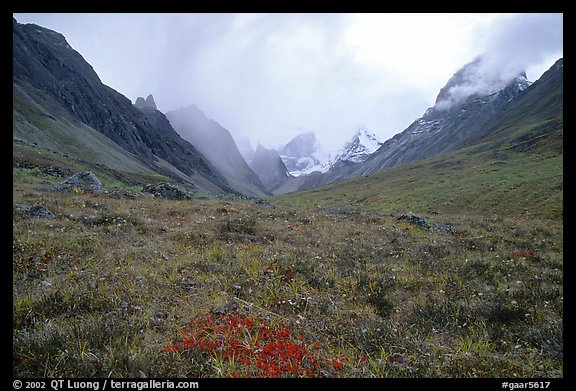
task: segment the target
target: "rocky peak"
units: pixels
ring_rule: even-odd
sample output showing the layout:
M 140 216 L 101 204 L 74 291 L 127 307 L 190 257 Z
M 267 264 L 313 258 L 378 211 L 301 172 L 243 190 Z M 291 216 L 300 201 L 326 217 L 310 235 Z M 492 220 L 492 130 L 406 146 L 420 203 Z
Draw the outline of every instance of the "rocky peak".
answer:
M 355 135 L 344 146 L 337 154 L 334 165 L 341 164 L 359 163 L 364 161 L 379 148 L 381 144 L 376 135 L 371 132 L 366 126 L 362 125 L 358 129 Z
M 156 110 L 157 108 L 153 97 L 151 94 L 145 99 L 142 97 L 138 97 L 135 102 L 134 105 L 138 108 L 142 109 L 143 108 L 148 108 Z
M 498 70 L 481 56 L 478 56 L 472 61 L 464 66 L 454 74 L 440 91 L 438 95 L 432 111 L 445 111 L 464 104 L 470 100 L 475 98 L 489 96 L 512 86 L 520 91 L 529 86 L 530 82 L 527 80 L 525 72 L 521 71 L 515 73 Z

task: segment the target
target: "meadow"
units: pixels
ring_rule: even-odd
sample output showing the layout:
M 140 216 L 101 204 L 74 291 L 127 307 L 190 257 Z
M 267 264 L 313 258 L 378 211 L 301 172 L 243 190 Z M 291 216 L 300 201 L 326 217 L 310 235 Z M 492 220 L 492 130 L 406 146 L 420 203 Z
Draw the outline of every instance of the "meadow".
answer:
M 374 208 L 375 202 L 353 202 L 344 190 L 335 198 L 311 199 L 310 193 L 269 199 L 244 199 L 232 196 L 179 201 L 150 197 L 133 190 L 96 195 L 80 191 L 68 194 L 37 190 L 62 179 L 31 168 L 13 168 L 13 205 L 41 205 L 51 211 L 54 218 L 39 218 L 13 208 L 13 376 L 18 377 L 355 377 L 359 378 L 513 377 L 563 377 L 563 222 L 554 209 L 544 215 L 520 213 L 495 213 L 447 207 L 439 210 L 394 201 L 387 207 Z M 399 218 L 412 211 L 430 223 L 452 227 L 444 233 Z

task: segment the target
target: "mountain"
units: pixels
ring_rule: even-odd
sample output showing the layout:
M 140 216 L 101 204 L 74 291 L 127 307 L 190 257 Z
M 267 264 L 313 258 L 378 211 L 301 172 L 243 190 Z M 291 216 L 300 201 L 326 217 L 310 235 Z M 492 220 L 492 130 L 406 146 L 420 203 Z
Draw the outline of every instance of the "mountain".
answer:
M 480 128 L 481 137 L 466 145 L 430 158 L 415 161 L 309 190 L 283 195 L 278 200 L 292 201 L 299 205 L 342 207 L 358 206 L 364 209 L 398 213 L 409 211 L 417 213 L 434 214 L 443 213 L 457 215 L 490 215 L 555 219 L 563 219 L 563 59 L 560 59 L 536 81 L 526 88 Z
M 490 78 L 482 73 L 482 58 L 478 57 L 455 73 L 439 93 L 434 106 L 426 110 L 423 116 L 414 121 L 407 129 L 381 144 L 380 148 L 361 163 L 342 165 L 335 165 L 326 173 L 302 182 L 298 188 L 290 187 L 291 191 L 314 187 L 340 180 L 373 173 L 383 169 L 423 159 L 456 149 L 480 139 L 491 131 L 485 126 L 491 119 L 502 113 L 506 106 L 531 85 L 523 73 L 503 82 L 499 77 Z
M 466 65 L 452 77 L 440 92 L 433 107 L 428 109 L 423 116 L 415 121 L 404 131 L 385 142 L 379 150 L 365 164 L 353 172 L 361 175 L 413 161 L 419 160 L 461 147 L 485 136 L 488 132 L 484 128 L 485 124 L 504 110 L 505 106 L 530 85 L 524 73 L 516 76 L 505 85 L 493 83 L 488 83 L 479 90 L 475 90 L 467 96 L 464 91 L 470 91 L 474 84 L 474 71 L 481 62 L 481 56 L 471 63 Z M 494 90 L 488 87 L 502 88 Z
M 21 25 L 13 18 L 13 119 L 13 137 L 21 142 L 67 153 L 73 158 L 107 166 L 112 160 L 126 172 L 152 172 L 170 177 L 212 194 L 239 193 L 228 185 L 223 177 L 195 147 L 181 138 L 161 112 L 152 108 L 138 109 L 129 99 L 102 83 L 93 68 L 71 47 L 60 33 L 32 24 Z M 94 148 L 89 143 L 90 139 L 95 141 Z
M 237 139 L 236 140 L 236 144 L 239 151 L 247 163 L 250 163 L 253 157 L 255 152 L 248 138 L 239 138 Z
M 228 130 L 224 128 L 214 120 L 207 118 L 205 114 L 194 105 L 174 111 L 167 112 L 166 115 L 174 129 L 185 139 L 196 147 L 224 177 L 231 187 L 243 194 L 253 196 L 263 196 L 268 195 L 266 188 L 248 165 L 239 151 L 234 140 Z
M 300 133 L 283 147 L 279 151 L 280 156 L 292 176 L 299 176 L 309 174 L 316 171 L 323 172 L 327 171 L 329 167 L 328 157 L 317 140 L 313 132 Z
M 151 94 L 145 99 L 142 97 L 138 97 L 135 102 L 134 105 L 138 108 L 140 109 L 145 108 L 156 110 L 157 108 L 155 101 L 152 95 Z
M 361 126 L 351 140 L 347 142 L 341 150 L 337 154 L 330 168 L 337 167 L 343 167 L 363 162 L 368 159 L 370 155 L 377 151 L 380 147 L 382 143 L 378 139 L 376 135 L 369 131 L 369 129 L 365 126 Z
M 259 177 L 262 182 L 266 187 L 268 191 L 273 192 L 291 177 L 286 166 L 280 157 L 277 151 L 273 149 L 269 150 L 258 144 L 258 145 L 252 156 L 252 158 L 249 162 L 250 166 Z

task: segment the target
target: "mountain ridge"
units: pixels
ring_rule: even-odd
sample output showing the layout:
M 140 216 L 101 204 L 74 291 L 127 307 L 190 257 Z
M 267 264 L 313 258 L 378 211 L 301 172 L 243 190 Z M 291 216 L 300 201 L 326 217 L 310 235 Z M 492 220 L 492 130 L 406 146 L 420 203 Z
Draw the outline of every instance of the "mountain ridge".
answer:
M 13 76 L 14 94 L 20 97 L 22 111 L 28 106 L 44 107 L 46 113 L 57 112 L 53 117 L 70 119 L 76 123 L 82 123 L 99 132 L 154 171 L 184 182 L 213 194 L 230 193 L 239 193 L 228 185 L 222 176 L 194 146 L 180 137 L 162 113 L 156 110 L 143 111 L 134 106 L 130 100 L 102 82 L 90 64 L 86 62 L 82 56 L 69 45 L 63 35 L 43 27 L 32 24 L 20 24 L 13 18 Z M 18 133 L 22 136 L 25 128 L 34 128 L 30 125 L 21 120 Z M 17 113 L 22 120 L 26 117 L 25 113 Z

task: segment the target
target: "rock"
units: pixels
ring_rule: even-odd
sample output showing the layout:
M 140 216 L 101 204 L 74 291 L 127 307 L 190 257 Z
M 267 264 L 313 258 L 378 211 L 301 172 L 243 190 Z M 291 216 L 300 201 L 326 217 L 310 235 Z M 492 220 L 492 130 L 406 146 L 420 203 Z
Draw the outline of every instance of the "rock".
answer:
M 406 221 L 421 228 L 428 229 L 429 227 L 427 220 L 423 217 L 412 214 L 414 213 L 408 212 L 410 213 L 404 214 L 397 219 L 397 220 L 402 221 Z
M 406 367 L 406 361 L 404 357 L 404 356 L 399 353 L 395 353 L 393 354 L 388 356 L 386 360 L 386 365 L 389 366 L 393 368 Z
M 35 205 L 33 206 L 32 206 L 28 212 L 28 213 L 34 217 L 41 218 L 51 219 L 55 216 L 46 208 L 40 205 Z
M 179 200 L 188 200 L 192 198 L 191 194 L 185 190 L 176 185 L 164 182 L 157 182 L 159 183 L 149 184 L 141 191 L 152 194 L 157 197 Z
M 137 97 L 137 98 L 134 104 L 136 107 L 141 108 L 145 107 L 146 103 L 145 99 L 142 97 Z
M 79 172 L 67 178 L 59 185 L 54 188 L 54 191 L 67 192 L 88 192 L 96 194 L 104 193 L 106 191 L 99 180 L 96 175 L 88 171 Z
M 423 229 L 429 230 L 433 232 L 449 235 L 454 234 L 456 231 L 453 225 L 434 222 L 430 224 L 426 218 L 414 214 L 410 212 L 401 216 L 396 220 L 402 221 L 406 221 Z
M 156 310 L 155 313 L 156 318 L 163 319 L 167 319 L 168 317 L 168 313 L 164 311 L 160 310 Z
M 231 299 L 224 305 L 216 306 L 216 307 L 212 309 L 212 313 L 217 314 L 226 314 L 226 313 L 236 309 L 240 306 L 239 305 L 236 300 L 232 299 Z
M 439 233 L 449 235 L 455 234 L 456 232 L 455 228 L 452 225 L 433 222 L 430 228 L 431 231 Z
M 143 97 L 137 97 L 137 98 L 134 104 L 137 108 L 145 108 L 152 109 L 156 110 L 157 108 L 153 97 L 150 93 L 146 99 L 145 101 Z
M 28 206 L 17 204 L 15 204 L 13 210 L 17 213 L 27 214 L 34 217 L 39 218 L 50 219 L 55 218 L 51 211 L 44 207 L 40 205 Z

